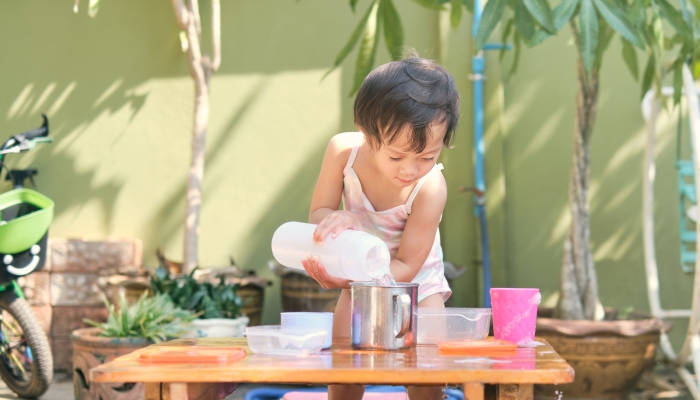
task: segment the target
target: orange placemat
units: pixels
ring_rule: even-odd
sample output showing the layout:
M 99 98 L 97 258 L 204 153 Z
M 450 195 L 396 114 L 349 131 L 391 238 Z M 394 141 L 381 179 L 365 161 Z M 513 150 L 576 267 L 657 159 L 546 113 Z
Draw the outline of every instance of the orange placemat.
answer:
M 245 357 L 246 353 L 244 349 L 239 347 L 174 347 L 165 346 L 163 347 L 156 347 L 141 354 L 138 359 L 140 362 L 151 363 L 195 364 L 220 364 L 229 363 Z
M 501 340 L 487 339 L 486 340 L 474 341 L 460 341 L 438 342 L 437 344 L 440 353 L 444 354 L 475 355 L 495 355 L 514 354 L 516 353 L 517 345 L 511 342 Z

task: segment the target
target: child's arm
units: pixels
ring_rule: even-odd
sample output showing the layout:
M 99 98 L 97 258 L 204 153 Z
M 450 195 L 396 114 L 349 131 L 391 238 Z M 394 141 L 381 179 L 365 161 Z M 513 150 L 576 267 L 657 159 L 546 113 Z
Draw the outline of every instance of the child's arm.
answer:
M 396 256 L 391 262 L 390 267 L 396 282 L 410 282 L 418 273 L 431 251 L 447 197 L 447 189 L 444 177 L 441 173 L 433 173 L 420 190 L 413 203 L 411 213 L 408 218 Z
M 336 135 L 330 140 L 325 153 L 320 173 L 313 194 L 309 216 L 309 223 L 318 225 L 314 233 L 314 242 L 318 245 L 322 245 L 325 238 L 330 234 L 334 238 L 345 229 L 363 230 L 361 224 L 353 214 L 339 209 L 343 188 L 343 171 L 353 147 L 361 143 L 362 137 L 358 137 L 362 133 L 344 133 Z M 302 262 L 307 272 L 314 279 L 324 288 L 349 288 L 350 281 L 330 276 L 316 259 L 311 258 Z
M 314 233 L 314 242 L 320 246 L 329 234 L 334 238 L 343 231 L 347 229 L 363 230 L 360 221 L 351 213 L 339 209 L 343 188 L 343 170 L 352 150 L 353 146 L 358 144 L 358 133 L 345 133 L 336 135 L 330 140 L 325 153 L 320 173 L 313 194 L 309 216 L 309 223 L 319 224 Z

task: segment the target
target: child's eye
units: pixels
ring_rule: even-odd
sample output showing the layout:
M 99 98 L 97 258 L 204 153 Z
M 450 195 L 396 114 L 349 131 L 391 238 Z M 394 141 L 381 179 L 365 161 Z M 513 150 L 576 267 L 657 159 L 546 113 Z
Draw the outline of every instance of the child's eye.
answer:
M 400 161 L 401 159 L 402 158 L 393 157 L 389 157 L 391 161 Z
M 434 159 L 434 157 L 429 157 L 431 158 L 423 158 L 424 161 L 433 161 Z

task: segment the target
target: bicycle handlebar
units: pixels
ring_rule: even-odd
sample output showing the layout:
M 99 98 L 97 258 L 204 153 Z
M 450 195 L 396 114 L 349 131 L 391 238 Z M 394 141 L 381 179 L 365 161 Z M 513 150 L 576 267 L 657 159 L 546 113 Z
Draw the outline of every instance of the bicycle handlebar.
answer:
M 23 136 L 28 140 L 40 137 L 44 137 L 48 136 L 49 132 L 48 119 L 46 115 L 42 114 L 43 119 L 43 123 L 41 127 L 19 134 Z
M 9 153 L 19 153 L 33 149 L 37 144 L 44 143 L 48 143 L 53 141 L 53 139 L 48 137 L 49 129 L 48 119 L 46 115 L 42 113 L 43 123 L 41 127 L 22 133 L 14 135 L 0 146 L 0 157 Z

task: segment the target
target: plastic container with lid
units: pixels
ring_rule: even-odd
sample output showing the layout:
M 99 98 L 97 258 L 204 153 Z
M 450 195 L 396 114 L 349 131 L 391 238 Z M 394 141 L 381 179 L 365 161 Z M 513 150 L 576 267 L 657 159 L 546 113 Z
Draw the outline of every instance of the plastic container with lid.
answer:
M 329 274 L 333 276 L 354 281 L 370 281 L 374 278 L 381 278 L 389 271 L 390 255 L 388 248 L 382 240 L 375 236 L 365 232 L 352 230 L 342 231 L 334 240 L 330 235 L 324 239 L 324 244 L 320 246 L 313 243 L 313 233 L 317 225 L 297 222 L 287 222 L 279 227 L 273 235 L 271 246 L 274 257 L 281 264 L 288 267 L 303 270 L 302 260 L 306 260 L 308 256 L 316 256 Z
M 331 312 L 281 312 L 281 323 L 282 329 L 295 328 L 312 328 L 325 329 L 327 332 L 323 346 L 324 349 L 331 347 L 332 343 L 333 320 L 334 314 Z
M 417 308 L 417 325 L 418 329 L 417 340 L 417 344 L 435 344 L 439 342 L 474 340 L 483 340 L 488 336 L 491 319 L 491 308 Z
M 246 333 L 249 349 L 255 353 L 261 354 L 281 356 L 306 356 L 319 353 L 323 347 L 327 332 L 325 329 L 312 328 L 285 328 L 281 326 L 258 326 L 246 328 Z

